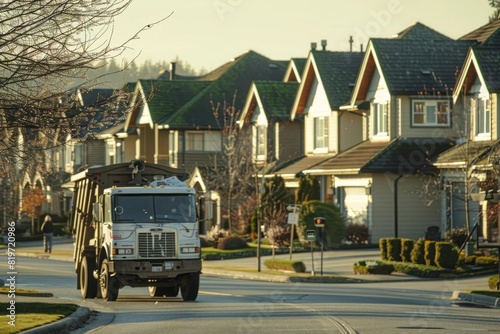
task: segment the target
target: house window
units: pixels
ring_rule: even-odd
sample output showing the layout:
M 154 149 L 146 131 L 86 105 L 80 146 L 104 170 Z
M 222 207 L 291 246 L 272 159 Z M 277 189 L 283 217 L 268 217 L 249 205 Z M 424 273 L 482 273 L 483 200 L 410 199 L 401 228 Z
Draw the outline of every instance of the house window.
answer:
M 316 117 L 318 118 L 314 118 L 314 149 L 328 149 L 328 126 L 329 118 L 327 117 Z
M 257 158 L 258 160 L 262 160 L 265 158 L 266 154 L 266 127 L 261 125 L 256 127 L 256 152 Z
M 170 166 L 175 167 L 177 167 L 177 151 L 178 153 L 177 146 L 178 140 L 177 136 L 177 132 L 173 131 L 169 132 L 168 142 L 169 162 Z
M 374 134 L 377 135 L 387 135 L 388 133 L 388 104 L 386 103 L 383 104 L 379 103 L 373 103 L 374 119 Z
M 448 101 L 430 100 L 419 100 L 417 101 L 413 101 L 412 108 L 412 115 L 413 125 L 418 126 L 449 126 L 449 105 Z
M 221 150 L 221 133 L 217 131 L 200 131 L 196 132 L 186 132 L 186 151 L 191 151 L 220 152 Z
M 490 107 L 489 100 L 485 99 L 478 99 L 476 102 L 476 135 L 490 135 L 491 129 L 491 112 Z

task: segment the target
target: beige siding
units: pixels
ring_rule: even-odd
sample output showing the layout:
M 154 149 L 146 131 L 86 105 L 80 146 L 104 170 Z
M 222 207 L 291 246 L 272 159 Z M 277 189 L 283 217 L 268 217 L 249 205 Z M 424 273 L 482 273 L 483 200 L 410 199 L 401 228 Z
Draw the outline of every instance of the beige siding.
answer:
M 96 165 L 105 165 L 105 142 L 101 140 L 87 140 L 84 145 L 86 146 L 87 150 L 85 160 L 86 158 L 86 163 L 89 167 Z
M 279 161 L 286 161 L 302 156 L 303 152 L 302 144 L 303 145 L 302 123 L 297 121 L 292 122 L 284 122 L 280 124 L 279 131 Z
M 498 108 L 498 94 L 492 94 L 490 95 L 491 101 L 492 126 L 491 130 L 492 140 L 495 140 L 499 139 L 499 135 L 498 130 L 500 127 L 499 125 L 500 119 L 498 116 L 498 114 L 500 111 Z
M 364 117 L 357 114 L 346 112 L 340 113 L 339 126 L 338 130 L 340 138 L 339 147 L 340 152 L 349 148 L 359 143 L 363 140 L 363 119 Z
M 169 134 L 170 130 L 166 129 L 162 130 L 158 130 L 158 142 L 157 140 L 158 150 L 156 158 L 155 156 L 155 161 L 160 164 L 169 165 Z
M 405 176 L 400 179 L 397 184 L 398 188 L 398 237 L 416 239 L 424 237 L 427 227 L 434 225 L 440 226 L 441 212 L 441 207 L 439 198 L 422 190 L 422 185 L 427 183 L 427 179 L 422 176 Z M 395 237 L 395 231 L 394 188 L 394 181 L 396 176 L 392 174 L 374 175 L 374 182 L 372 187 L 373 209 L 372 242 L 376 242 L 383 237 Z
M 219 159 L 215 158 L 216 154 L 212 152 L 197 152 L 193 153 L 189 152 L 183 155 L 180 159 L 181 163 L 179 165 L 180 168 L 185 168 L 189 173 L 196 165 L 201 169 L 208 166 L 214 166 L 217 162 L 218 159 L 220 164 L 224 163 Z
M 391 174 L 374 174 L 372 180 L 372 189 L 371 187 L 372 204 L 371 231 L 370 231 L 372 243 L 377 243 L 380 238 L 390 237 L 394 237 L 394 199 L 393 184 L 394 176 Z
M 125 162 L 130 161 L 136 159 L 136 153 L 135 146 L 136 136 L 130 136 L 124 139 L 122 150 L 123 150 L 123 161 Z

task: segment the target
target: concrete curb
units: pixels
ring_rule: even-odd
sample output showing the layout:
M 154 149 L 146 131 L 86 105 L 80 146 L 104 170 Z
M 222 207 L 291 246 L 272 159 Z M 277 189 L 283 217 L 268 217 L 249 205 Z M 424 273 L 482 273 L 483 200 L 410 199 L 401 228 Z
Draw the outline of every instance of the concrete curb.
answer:
M 452 299 L 461 301 L 462 302 L 467 302 L 478 305 L 486 306 L 492 308 L 500 308 L 500 298 L 480 294 L 476 294 L 459 291 L 454 291 L 452 295 Z
M 75 312 L 68 316 L 58 321 L 38 327 L 24 331 L 22 333 L 36 334 L 59 333 L 65 333 L 71 330 L 75 329 L 79 327 L 90 318 L 91 313 L 89 308 L 85 307 L 79 307 Z

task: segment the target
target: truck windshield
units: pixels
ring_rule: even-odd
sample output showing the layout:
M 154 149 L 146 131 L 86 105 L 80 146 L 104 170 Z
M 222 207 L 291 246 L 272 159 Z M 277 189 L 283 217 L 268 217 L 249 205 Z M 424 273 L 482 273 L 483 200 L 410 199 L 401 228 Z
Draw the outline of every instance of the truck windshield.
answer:
M 114 223 L 136 223 L 155 222 L 159 223 L 170 222 L 195 222 L 196 218 L 195 207 L 195 199 L 193 194 L 187 194 L 141 195 L 133 194 L 135 195 L 114 195 L 113 208 Z

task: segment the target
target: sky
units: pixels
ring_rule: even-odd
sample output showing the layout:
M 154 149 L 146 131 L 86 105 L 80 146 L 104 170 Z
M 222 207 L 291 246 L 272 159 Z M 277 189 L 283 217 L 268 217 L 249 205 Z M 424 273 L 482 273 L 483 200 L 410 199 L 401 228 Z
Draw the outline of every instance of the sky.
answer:
M 327 41 L 326 49 L 333 51 L 349 51 L 349 37 L 353 37 L 353 50 L 359 50 L 362 44 L 365 49 L 370 37 L 389 38 L 418 21 L 451 38 L 456 39 L 488 23 L 488 18 L 494 11 L 487 0 L 134 0 L 131 4 L 115 21 L 115 30 L 112 43 L 123 43 L 146 25 L 161 21 L 127 44 L 128 48 L 120 57 L 130 60 L 137 56 L 136 63 L 167 61 L 173 61 L 176 57 L 189 64 L 196 70 L 213 70 L 250 49 L 274 60 L 289 60 L 296 57 L 306 58 L 312 41 L 320 47 L 322 39 Z

